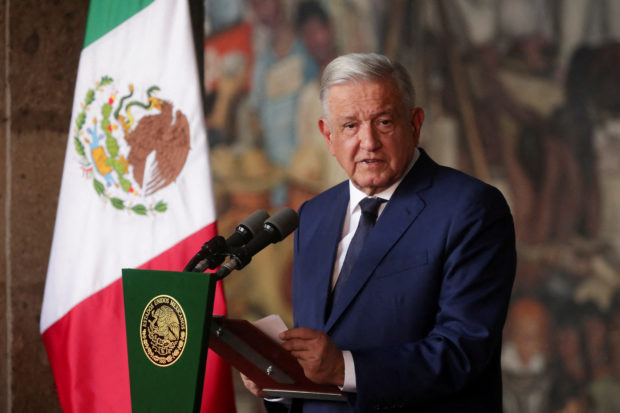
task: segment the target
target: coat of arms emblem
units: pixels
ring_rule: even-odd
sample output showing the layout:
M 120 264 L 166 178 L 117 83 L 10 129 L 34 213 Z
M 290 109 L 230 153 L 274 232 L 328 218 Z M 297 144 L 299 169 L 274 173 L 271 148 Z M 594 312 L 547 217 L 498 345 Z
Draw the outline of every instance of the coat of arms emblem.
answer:
M 161 295 L 154 298 L 147 304 L 142 317 L 140 328 L 140 338 L 145 354 L 150 361 L 160 367 L 165 367 L 174 364 L 182 354 L 186 346 L 188 329 L 185 314 L 181 306 L 177 300 L 170 296 L 166 295 Z
M 81 105 L 81 110 L 76 117 L 73 142 L 85 177 L 92 180 L 95 192 L 118 210 L 125 210 L 141 215 L 160 213 L 167 211 L 167 205 L 164 200 L 152 200 L 155 193 L 174 182 L 184 167 L 190 148 L 190 130 L 187 118 L 180 109 L 175 111 L 172 103 L 157 96 L 160 90 L 158 86 L 153 85 L 140 95 L 130 83 L 125 90 L 117 89 L 111 77 L 103 76 L 92 89 L 88 89 Z

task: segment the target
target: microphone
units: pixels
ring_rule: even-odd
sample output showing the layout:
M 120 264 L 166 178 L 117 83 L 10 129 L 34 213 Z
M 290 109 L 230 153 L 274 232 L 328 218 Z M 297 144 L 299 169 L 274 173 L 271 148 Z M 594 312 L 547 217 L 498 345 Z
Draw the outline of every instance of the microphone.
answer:
M 240 247 L 244 245 L 252 239 L 254 235 L 262 231 L 263 224 L 270 214 L 263 210 L 257 210 L 246 218 L 236 227 L 235 232 L 226 239 L 219 235 L 214 237 L 203 245 L 200 250 L 185 267 L 184 271 L 198 272 L 202 272 L 206 269 L 214 269 L 224 261 L 227 254 L 232 248 Z
M 269 218 L 269 214 L 263 210 L 257 210 L 244 219 L 236 228 L 234 233 L 226 239 L 226 243 L 229 249 L 242 246 L 249 242 L 255 235 L 261 231 L 264 223 Z
M 264 222 L 263 229 L 250 241 L 245 246 L 240 248 L 236 248 L 231 251 L 231 259 L 218 270 L 216 274 L 217 280 L 222 279 L 236 269 L 241 269 L 249 263 L 254 255 L 270 244 L 279 242 L 285 238 L 296 229 L 299 223 L 299 216 L 292 208 L 283 208 Z

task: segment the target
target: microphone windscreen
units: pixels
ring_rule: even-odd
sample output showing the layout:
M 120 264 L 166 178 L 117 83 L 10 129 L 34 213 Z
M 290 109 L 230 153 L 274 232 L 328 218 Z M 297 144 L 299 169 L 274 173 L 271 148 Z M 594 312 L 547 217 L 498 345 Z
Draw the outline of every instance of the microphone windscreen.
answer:
M 299 224 L 299 217 L 296 211 L 290 208 L 283 208 L 271 217 L 265 221 L 265 225 L 269 225 L 275 228 L 278 232 L 278 236 L 274 239 L 272 237 L 272 242 L 279 242 L 285 238 L 296 229 Z
M 239 225 L 244 227 L 254 236 L 260 231 L 261 231 L 265 222 L 269 217 L 269 214 L 263 210 L 257 210 L 244 219 Z

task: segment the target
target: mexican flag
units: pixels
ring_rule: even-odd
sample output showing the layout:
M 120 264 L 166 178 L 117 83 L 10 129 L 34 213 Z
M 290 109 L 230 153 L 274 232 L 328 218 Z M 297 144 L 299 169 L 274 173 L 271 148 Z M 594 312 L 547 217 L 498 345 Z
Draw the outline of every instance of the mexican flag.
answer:
M 61 405 L 65 412 L 129 412 L 131 407 L 121 268 L 133 268 L 180 271 L 206 240 L 216 234 L 207 145 L 199 81 L 187 2 L 182 0 L 91 0 L 84 44 L 81 54 L 58 207 L 41 315 L 40 328 L 55 379 Z M 230 366 L 209 351 L 202 410 L 210 412 L 235 412 Z M 213 313 L 225 314 L 225 303 L 219 284 Z

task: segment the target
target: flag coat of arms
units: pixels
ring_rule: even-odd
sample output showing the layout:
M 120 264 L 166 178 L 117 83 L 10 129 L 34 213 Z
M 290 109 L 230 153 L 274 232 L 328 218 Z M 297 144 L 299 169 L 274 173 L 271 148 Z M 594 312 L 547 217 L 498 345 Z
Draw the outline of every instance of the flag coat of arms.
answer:
M 57 214 L 41 314 L 40 327 L 54 376 L 61 405 L 65 412 L 125 412 L 131 409 L 121 273 L 122 268 L 135 268 L 180 271 L 206 240 L 215 235 L 215 217 L 200 87 L 187 2 L 180 0 L 91 0 L 84 44 L 79 65 Z M 203 411 L 233 412 L 234 404 L 230 368 L 213 353 L 209 352 L 203 399 Z M 213 313 L 224 314 L 226 305 L 219 285 Z

